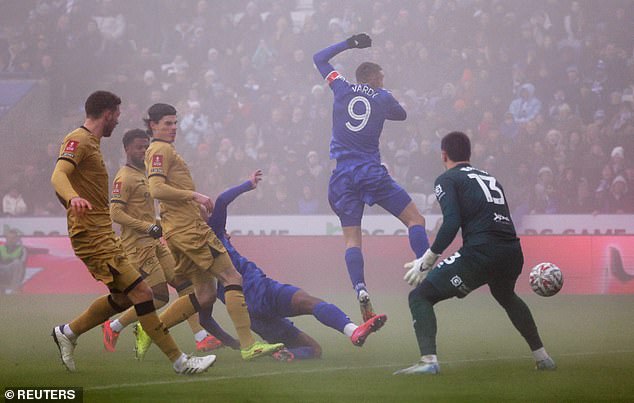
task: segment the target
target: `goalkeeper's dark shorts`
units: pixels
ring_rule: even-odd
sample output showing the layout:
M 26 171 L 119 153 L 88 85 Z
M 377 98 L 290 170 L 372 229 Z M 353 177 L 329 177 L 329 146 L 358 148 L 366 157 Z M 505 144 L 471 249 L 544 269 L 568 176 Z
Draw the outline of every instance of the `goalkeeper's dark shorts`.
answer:
M 513 290 L 523 267 L 524 259 L 519 239 L 508 242 L 492 243 L 473 246 L 464 246 L 457 252 L 445 259 L 432 269 L 426 278 L 440 293 L 445 298 L 455 297 L 462 298 L 474 290 L 486 284 L 493 288 Z

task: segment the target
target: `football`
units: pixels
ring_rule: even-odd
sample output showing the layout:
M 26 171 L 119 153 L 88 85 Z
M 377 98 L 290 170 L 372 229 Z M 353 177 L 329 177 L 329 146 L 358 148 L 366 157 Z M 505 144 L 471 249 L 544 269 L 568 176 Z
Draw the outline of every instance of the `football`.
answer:
M 531 269 L 529 276 L 529 282 L 532 289 L 535 293 L 541 296 L 548 297 L 555 295 L 560 291 L 563 285 L 563 274 L 559 267 L 552 263 L 548 262 L 538 264 Z

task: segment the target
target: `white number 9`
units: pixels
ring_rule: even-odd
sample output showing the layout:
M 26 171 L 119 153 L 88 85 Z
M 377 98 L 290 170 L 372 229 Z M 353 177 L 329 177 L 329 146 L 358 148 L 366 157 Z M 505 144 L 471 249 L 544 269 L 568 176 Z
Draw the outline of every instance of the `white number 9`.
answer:
M 349 101 L 348 108 L 348 113 L 351 118 L 357 121 L 359 121 L 358 125 L 353 125 L 348 121 L 345 125 L 350 131 L 357 132 L 363 129 L 367 124 L 370 116 L 371 110 L 371 106 L 369 101 L 364 97 L 360 96 L 356 96 Z M 354 112 L 354 106 L 359 102 L 363 103 L 365 107 L 365 113 L 360 115 Z

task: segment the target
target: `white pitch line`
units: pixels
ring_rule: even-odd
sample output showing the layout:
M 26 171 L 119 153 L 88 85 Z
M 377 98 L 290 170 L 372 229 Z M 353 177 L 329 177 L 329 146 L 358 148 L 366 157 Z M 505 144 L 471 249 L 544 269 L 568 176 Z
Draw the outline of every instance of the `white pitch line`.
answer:
M 323 367 L 299 370 L 290 368 L 285 371 L 277 371 L 244 375 L 210 377 L 198 376 L 191 378 L 157 381 L 104 385 L 89 387 L 85 387 L 83 391 L 92 391 L 116 389 L 131 388 L 162 385 L 194 383 L 207 382 L 214 382 L 226 380 L 254 378 L 259 378 L 273 376 L 296 374 L 325 373 L 347 370 L 370 369 L 386 368 L 404 366 L 408 363 L 398 363 L 364 366 L 355 366 Z M 504 356 L 498 357 L 472 359 L 466 359 L 447 361 L 441 361 L 441 363 L 449 365 L 453 364 L 466 363 L 496 361 L 505 361 L 531 358 L 528 356 Z M 558 354 L 559 357 L 585 356 L 615 354 L 629 354 L 634 353 L 634 350 L 611 350 L 613 351 L 593 352 L 585 352 Z

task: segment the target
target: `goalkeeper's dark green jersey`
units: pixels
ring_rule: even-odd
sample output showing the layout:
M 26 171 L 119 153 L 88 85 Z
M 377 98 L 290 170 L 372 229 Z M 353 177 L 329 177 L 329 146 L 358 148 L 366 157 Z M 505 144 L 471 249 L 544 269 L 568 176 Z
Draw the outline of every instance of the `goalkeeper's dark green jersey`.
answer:
M 441 254 L 453 240 L 457 233 L 458 229 L 462 229 L 463 245 L 468 246 L 485 244 L 493 242 L 517 240 L 515 229 L 510 214 L 508 204 L 501 185 L 494 177 L 485 172 L 472 167 L 467 163 L 462 163 L 448 170 L 437 178 L 435 182 L 435 195 L 441 206 L 443 217 L 443 222 L 431 250 L 435 253 Z

